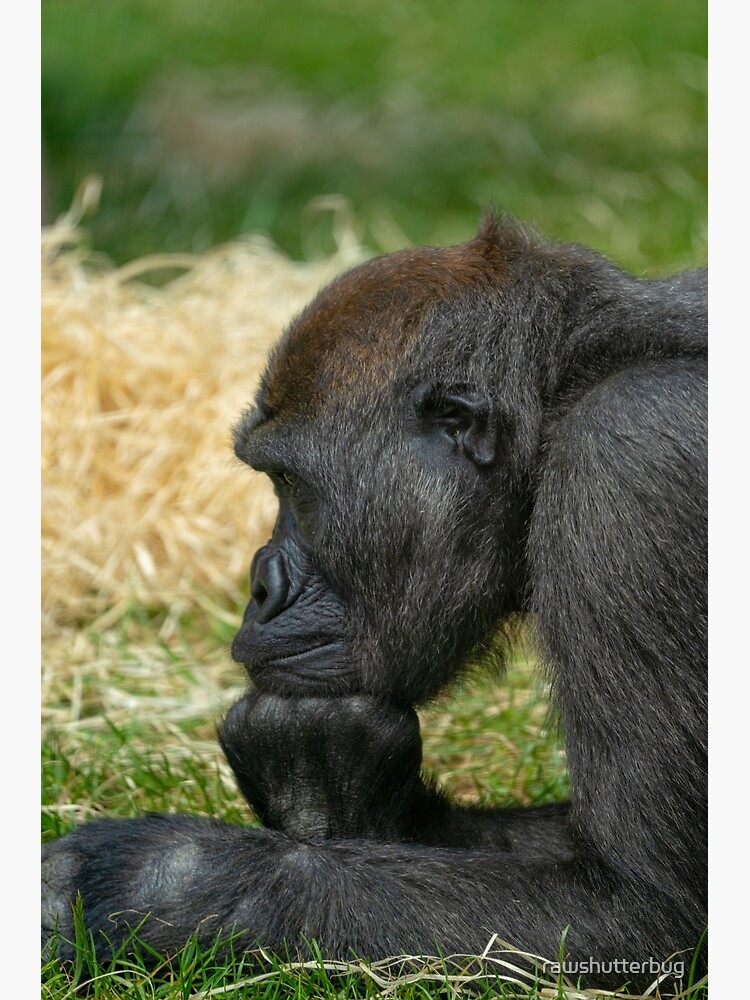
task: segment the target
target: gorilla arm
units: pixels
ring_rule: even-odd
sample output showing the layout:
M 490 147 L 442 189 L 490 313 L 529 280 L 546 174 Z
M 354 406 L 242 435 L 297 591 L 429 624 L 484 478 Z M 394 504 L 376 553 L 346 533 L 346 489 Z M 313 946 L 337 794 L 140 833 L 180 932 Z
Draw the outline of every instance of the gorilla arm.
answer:
M 313 938 L 327 957 L 344 961 L 358 956 L 372 961 L 402 954 L 479 955 L 495 933 L 518 947 L 555 960 L 564 926 L 576 923 L 565 944 L 571 957 L 594 955 L 622 959 L 670 953 L 674 942 L 668 931 L 669 903 L 638 884 L 624 884 L 601 866 L 578 860 L 559 862 L 523 859 L 512 865 L 507 853 L 489 848 L 465 851 L 423 845 L 341 841 L 301 844 L 276 831 L 248 829 L 201 817 L 155 814 L 132 819 L 92 821 L 46 846 L 43 856 L 43 943 L 56 931 L 56 956 L 67 963 L 76 959 L 71 905 L 80 892 L 87 930 L 102 962 L 113 949 L 133 950 L 133 934 L 148 947 L 138 949 L 148 963 L 149 947 L 161 954 L 176 954 L 195 933 L 202 947 L 212 947 L 218 937 L 232 936 L 233 952 L 260 947 L 273 954 L 309 957 Z M 597 977 L 597 985 L 618 985 L 633 977 L 621 974 Z M 622 918 L 613 923 L 607 914 L 613 905 Z

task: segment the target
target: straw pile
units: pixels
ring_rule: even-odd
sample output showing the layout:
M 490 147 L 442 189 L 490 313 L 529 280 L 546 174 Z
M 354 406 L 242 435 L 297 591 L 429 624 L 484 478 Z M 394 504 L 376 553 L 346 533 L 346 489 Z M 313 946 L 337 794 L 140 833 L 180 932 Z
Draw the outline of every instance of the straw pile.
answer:
M 239 601 L 251 554 L 269 535 L 275 508 L 272 492 L 262 477 L 242 467 L 231 452 L 231 427 L 251 400 L 269 348 L 291 317 L 334 275 L 363 255 L 344 239 L 335 258 L 307 264 L 292 263 L 262 239 L 247 239 L 194 258 L 149 258 L 116 270 L 84 250 L 74 211 L 42 235 L 43 610 L 47 627 L 97 619 L 100 625 L 114 622 L 135 604 L 180 611 L 196 600 L 225 606 Z M 167 265 L 187 268 L 185 273 L 162 288 L 149 287 L 137 276 Z

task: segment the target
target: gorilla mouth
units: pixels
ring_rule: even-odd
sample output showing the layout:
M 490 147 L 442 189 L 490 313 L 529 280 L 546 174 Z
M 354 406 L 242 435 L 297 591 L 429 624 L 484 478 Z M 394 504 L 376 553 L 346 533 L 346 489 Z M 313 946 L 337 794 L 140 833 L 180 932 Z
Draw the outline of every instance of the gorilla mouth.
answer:
M 308 690 L 319 685 L 327 685 L 328 691 L 332 682 L 338 684 L 344 683 L 348 689 L 349 683 L 358 676 L 359 672 L 347 655 L 345 642 L 339 640 L 330 640 L 301 650 L 278 656 L 254 660 L 244 664 L 256 685 L 261 688 L 283 686 L 291 688 Z

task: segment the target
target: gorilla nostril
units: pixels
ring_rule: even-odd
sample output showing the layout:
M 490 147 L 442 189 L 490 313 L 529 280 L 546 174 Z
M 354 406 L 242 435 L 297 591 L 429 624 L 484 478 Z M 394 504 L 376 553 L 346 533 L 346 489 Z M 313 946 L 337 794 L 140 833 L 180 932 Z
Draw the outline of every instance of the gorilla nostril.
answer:
M 283 564 L 281 554 L 277 551 L 269 551 L 265 548 L 256 553 L 251 570 L 251 595 L 258 608 L 255 620 L 257 624 L 265 623 L 283 611 L 286 606 L 289 589 L 289 582 Z

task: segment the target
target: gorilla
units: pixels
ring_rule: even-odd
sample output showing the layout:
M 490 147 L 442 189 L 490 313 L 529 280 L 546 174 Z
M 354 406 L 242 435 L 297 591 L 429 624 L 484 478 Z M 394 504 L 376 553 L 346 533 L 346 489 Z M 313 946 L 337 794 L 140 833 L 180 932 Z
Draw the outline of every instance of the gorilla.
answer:
M 313 939 L 326 957 L 376 959 L 399 954 L 480 954 L 494 934 L 535 955 L 558 957 L 563 931 L 567 961 L 600 970 L 587 980 L 600 987 L 652 982 L 653 964 L 681 952 L 688 964 L 707 920 L 706 468 L 707 278 L 704 270 L 651 280 L 633 277 L 587 248 L 551 243 L 509 217 L 486 215 L 476 236 L 460 246 L 410 248 L 368 261 L 336 279 L 295 319 L 272 352 L 254 404 L 235 427 L 235 455 L 273 480 L 280 510 L 272 536 L 251 561 L 251 598 L 231 651 L 253 682 L 220 726 L 220 743 L 262 830 L 181 814 L 88 822 L 44 848 L 43 939 L 65 961 L 75 956 L 71 903 L 80 893 L 87 929 L 117 947 L 134 929 L 152 948 L 173 954 L 193 932 L 205 943 L 232 931 L 244 948 L 305 955 Z M 520 613 L 530 616 L 565 738 L 572 795 L 567 803 L 487 809 L 453 805 L 423 768 L 417 707 L 492 654 L 504 624 Z

